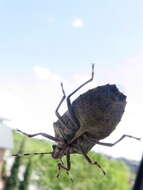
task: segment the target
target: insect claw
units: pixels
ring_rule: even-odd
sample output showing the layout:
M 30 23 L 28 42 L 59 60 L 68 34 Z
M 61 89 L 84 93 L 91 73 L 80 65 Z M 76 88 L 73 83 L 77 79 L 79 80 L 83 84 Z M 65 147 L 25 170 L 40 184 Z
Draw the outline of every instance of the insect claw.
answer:
M 63 88 L 63 82 L 60 83 L 62 88 Z
M 58 173 L 57 172 L 56 178 L 59 178 L 60 174 Z
M 124 135 L 134 139 L 139 140 L 141 140 L 143 137 L 136 137 L 129 135 Z
M 18 154 L 13 154 L 10 156 L 18 156 Z
M 63 85 L 63 83 L 61 81 L 61 86 L 64 97 L 66 96 L 65 93 Z
M 106 173 L 102 167 L 100 165 L 100 163 L 99 165 L 96 161 L 92 164 L 95 165 L 100 169 L 101 169 L 101 170 L 105 176 L 106 174 Z
M 94 76 L 94 64 L 92 64 L 92 80 Z
M 22 130 L 16 129 L 16 131 L 17 131 L 24 134 L 24 132 L 20 131 Z
M 16 130 L 26 136 L 30 137 L 34 136 L 29 134 L 28 134 L 18 129 L 16 129 Z
M 59 178 L 60 174 L 60 172 L 61 166 L 60 168 L 60 163 L 58 163 L 58 171 L 56 177 L 57 178 Z

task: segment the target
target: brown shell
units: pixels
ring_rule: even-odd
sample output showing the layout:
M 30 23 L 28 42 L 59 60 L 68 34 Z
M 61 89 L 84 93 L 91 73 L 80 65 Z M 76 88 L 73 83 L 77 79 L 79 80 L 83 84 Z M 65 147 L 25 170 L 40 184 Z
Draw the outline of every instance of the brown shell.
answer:
M 54 122 L 55 135 L 57 136 L 64 137 L 68 141 L 73 141 L 79 137 L 86 133 L 89 136 L 91 136 L 97 140 L 103 139 L 109 135 L 115 128 L 120 121 L 124 112 L 126 104 L 126 96 L 120 92 L 116 86 L 117 85 L 112 85 L 106 84 L 108 85 L 100 86 L 98 87 L 90 90 L 81 95 L 72 103 L 72 107 L 74 114 L 78 121 L 80 125 L 80 127 L 77 126 L 72 122 L 71 117 L 68 111 L 62 116 L 62 118 L 66 126 L 62 126 L 59 120 L 55 123 Z
M 80 130 L 77 131 L 76 136 L 77 137 L 86 132 L 87 132 L 93 136 L 97 139 L 102 139 L 108 136 L 115 128 L 121 119 L 122 115 L 123 115 L 126 103 L 126 96 L 119 92 L 119 91 L 115 85 L 111 85 L 107 84 L 107 85 L 96 87 L 98 88 L 92 89 L 81 95 L 74 101 L 72 105 L 74 109 L 75 114 L 78 119 L 80 123 Z

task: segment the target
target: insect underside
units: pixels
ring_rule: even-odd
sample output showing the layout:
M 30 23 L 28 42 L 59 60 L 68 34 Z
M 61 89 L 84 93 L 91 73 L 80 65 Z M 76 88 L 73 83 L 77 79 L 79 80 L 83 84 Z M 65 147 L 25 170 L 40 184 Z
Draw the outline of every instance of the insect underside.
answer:
M 46 153 L 47 152 L 42 153 L 38 152 L 39 153 L 30 153 L 32 154 L 27 153 L 22 155 L 16 154 L 13 156 L 39 155 L 37 154 L 51 154 L 54 159 L 58 159 L 61 161 L 58 165 L 59 172 L 61 168 L 62 168 L 69 172 L 71 165 L 70 158 L 70 154 L 77 153 L 82 154 L 89 163 L 98 167 L 102 170 L 103 174 L 105 174 L 105 172 L 102 168 L 99 163 L 92 161 L 87 154 L 95 144 L 106 146 L 112 146 L 116 144 L 124 138 L 126 137 L 133 138 L 137 140 L 141 139 L 128 135 L 124 135 L 114 143 L 104 143 L 99 141 L 110 135 L 111 133 L 116 127 L 120 121 L 124 112 L 126 104 L 126 96 L 117 89 L 116 85 L 111 85 L 109 84 L 97 87 L 90 90 L 81 95 L 75 100 L 71 103 L 70 97 L 74 94 L 81 88 L 85 85 L 93 80 L 94 74 L 94 65 L 92 65 L 92 71 L 91 78 L 80 86 L 69 95 L 66 97 L 63 87 L 62 82 L 61 84 L 63 96 L 55 112 L 58 119 L 53 125 L 55 133 L 55 137 L 44 133 L 28 134 L 19 130 L 18 131 L 29 137 L 33 137 L 39 135 L 41 135 L 54 141 L 58 144 L 53 145 L 53 151 Z M 59 113 L 59 109 L 61 105 L 66 98 L 68 110 L 61 116 Z M 66 154 L 67 161 L 67 165 L 65 166 L 61 159 Z M 58 171 L 57 178 L 59 175 Z

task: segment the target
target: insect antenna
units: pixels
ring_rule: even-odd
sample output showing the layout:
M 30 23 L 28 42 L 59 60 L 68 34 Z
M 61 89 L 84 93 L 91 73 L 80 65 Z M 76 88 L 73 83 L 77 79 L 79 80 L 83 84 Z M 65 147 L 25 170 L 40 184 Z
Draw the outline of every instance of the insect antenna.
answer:
M 33 152 L 35 153 L 31 153 L 17 154 L 13 154 L 12 156 L 20 157 L 25 156 L 29 156 L 38 155 L 51 154 L 53 153 L 51 152 Z

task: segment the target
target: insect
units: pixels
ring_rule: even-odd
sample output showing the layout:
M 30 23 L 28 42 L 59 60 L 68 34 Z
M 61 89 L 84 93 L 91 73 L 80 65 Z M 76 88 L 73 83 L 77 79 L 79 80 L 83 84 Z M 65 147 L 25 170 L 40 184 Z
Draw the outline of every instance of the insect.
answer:
M 111 133 L 116 127 L 120 121 L 124 112 L 126 104 L 126 96 L 117 89 L 116 85 L 112 85 L 108 84 L 91 89 L 81 95 L 75 100 L 71 103 L 71 97 L 80 89 L 87 84 L 93 80 L 94 76 L 94 65 L 93 63 L 92 68 L 91 78 L 85 82 L 77 88 L 70 94 L 66 97 L 62 82 L 61 85 L 63 96 L 57 107 L 55 113 L 58 119 L 53 125 L 55 133 L 55 137 L 44 133 L 28 134 L 20 130 L 17 130 L 28 137 L 34 137 L 40 135 L 52 140 L 56 142 L 53 146 L 53 151 L 49 152 L 39 153 L 41 152 L 33 153 L 26 153 L 22 155 L 16 154 L 13 156 L 39 155 L 37 154 L 51 154 L 53 159 L 59 159 L 58 168 L 60 172 L 61 167 L 67 171 L 71 168 L 70 155 L 75 153 L 82 154 L 85 158 L 91 165 L 95 165 L 101 169 L 104 175 L 106 173 L 97 161 L 92 161 L 87 154 L 91 149 L 96 144 L 110 147 L 116 144 L 120 141 L 126 137 L 133 138 L 140 141 L 140 138 L 135 137 L 128 135 L 124 135 L 114 143 L 105 143 L 100 141 L 111 134 Z M 59 112 L 59 109 L 65 99 L 66 99 L 67 105 L 68 110 L 61 116 Z M 62 156 L 66 156 L 66 160 L 67 164 L 65 166 L 62 160 Z M 59 176 L 59 172 L 57 176 Z

